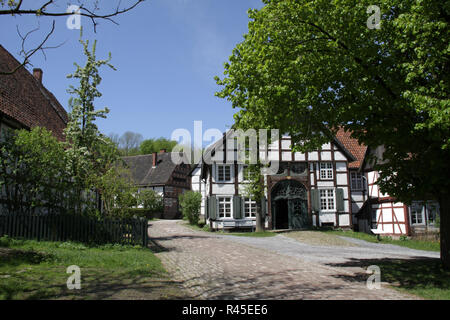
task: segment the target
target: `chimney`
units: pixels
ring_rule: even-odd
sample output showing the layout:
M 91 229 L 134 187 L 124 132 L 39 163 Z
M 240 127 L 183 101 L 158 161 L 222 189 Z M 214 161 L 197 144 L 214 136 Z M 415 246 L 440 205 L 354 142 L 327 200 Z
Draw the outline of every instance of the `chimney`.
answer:
M 156 168 L 157 158 L 157 153 L 155 152 L 152 153 L 153 158 L 152 161 L 153 161 L 152 166 L 154 168 Z
M 33 76 L 34 76 L 36 80 L 38 80 L 39 83 L 42 83 L 43 73 L 43 72 L 40 68 L 36 68 L 34 69 L 33 70 Z
M 161 149 L 159 153 L 166 153 L 167 151 L 167 149 Z

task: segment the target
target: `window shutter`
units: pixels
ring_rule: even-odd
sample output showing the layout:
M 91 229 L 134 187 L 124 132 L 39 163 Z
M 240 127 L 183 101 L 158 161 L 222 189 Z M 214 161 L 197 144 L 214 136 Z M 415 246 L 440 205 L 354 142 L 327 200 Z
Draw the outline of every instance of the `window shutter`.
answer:
M 217 200 L 216 196 L 210 196 L 210 198 L 208 202 L 209 206 L 209 216 L 211 220 L 216 220 L 217 218 Z
M 242 213 L 242 201 L 240 196 L 236 195 L 234 195 L 233 198 L 233 218 L 236 219 L 242 219 L 243 214 Z
M 208 219 L 209 217 L 209 206 L 210 198 L 208 195 L 205 200 L 205 219 Z
M 267 213 L 266 206 L 266 197 L 264 196 L 262 196 L 261 201 L 261 218 L 265 218 Z
M 336 193 L 337 211 L 339 212 L 343 212 L 344 210 L 344 195 L 343 190 L 342 188 L 338 188 L 337 190 L 336 188 Z
M 318 212 L 320 211 L 320 203 L 319 190 L 317 189 L 311 189 L 311 206 L 313 211 Z

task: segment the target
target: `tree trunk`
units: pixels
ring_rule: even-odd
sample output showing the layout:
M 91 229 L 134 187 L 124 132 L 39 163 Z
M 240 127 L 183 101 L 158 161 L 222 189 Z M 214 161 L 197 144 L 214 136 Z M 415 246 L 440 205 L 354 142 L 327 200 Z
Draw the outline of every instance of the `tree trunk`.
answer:
M 264 223 L 261 212 L 262 212 L 262 210 L 261 201 L 259 200 L 256 205 L 256 230 L 254 231 L 258 232 L 262 232 L 265 231 L 264 228 Z
M 449 213 L 450 207 L 450 197 L 447 195 L 442 195 L 439 197 L 440 215 L 440 246 L 441 260 L 443 265 L 445 269 L 450 270 L 450 211 Z

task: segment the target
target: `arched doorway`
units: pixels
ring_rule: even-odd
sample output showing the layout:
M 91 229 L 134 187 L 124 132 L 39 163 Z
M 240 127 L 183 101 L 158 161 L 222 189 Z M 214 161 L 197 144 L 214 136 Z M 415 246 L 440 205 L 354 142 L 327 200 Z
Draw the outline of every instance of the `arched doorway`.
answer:
M 302 229 L 310 226 L 311 222 L 308 213 L 307 191 L 304 185 L 297 181 L 293 180 L 284 180 L 279 182 L 272 188 L 271 195 L 271 201 L 272 223 L 273 229 Z

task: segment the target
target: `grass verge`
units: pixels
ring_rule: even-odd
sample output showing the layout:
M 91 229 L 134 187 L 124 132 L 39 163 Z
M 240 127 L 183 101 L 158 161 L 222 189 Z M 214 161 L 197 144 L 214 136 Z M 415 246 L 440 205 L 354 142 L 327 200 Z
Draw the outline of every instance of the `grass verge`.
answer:
M 270 232 L 264 231 L 266 232 L 232 232 L 214 231 L 210 230 L 208 226 L 194 225 L 189 224 L 186 220 L 182 222 L 183 225 L 196 231 L 208 232 L 212 234 L 229 235 L 235 236 L 252 237 L 271 237 L 276 236 L 276 233 Z
M 361 232 L 347 231 L 330 230 L 320 231 L 330 235 L 342 236 L 354 238 L 374 243 L 387 244 L 391 244 L 406 247 L 413 249 L 440 252 L 440 246 L 439 242 L 433 241 L 418 240 L 406 239 L 395 240 L 390 237 L 380 237 L 379 241 L 375 235 L 371 235 Z
M 177 287 L 170 280 L 159 259 L 147 248 L 116 245 L 107 245 L 91 247 L 80 243 L 62 242 L 40 242 L 29 240 L 20 240 L 3 237 L 0 241 L 0 299 L 125 299 L 163 299 L 176 298 Z M 68 290 L 66 283 L 70 274 L 66 273 L 67 268 L 72 265 L 80 266 L 81 272 L 81 290 Z
M 365 268 L 371 265 L 375 265 L 379 267 L 381 272 L 381 282 L 387 282 L 393 288 L 403 293 L 412 294 L 425 299 L 438 300 L 450 300 L 450 272 L 443 269 L 439 259 L 425 258 L 403 259 L 384 259 L 354 259 L 341 264 L 335 265 L 341 267 L 361 267 Z M 362 273 L 355 276 L 349 277 L 348 281 L 367 281 L 367 273 Z

